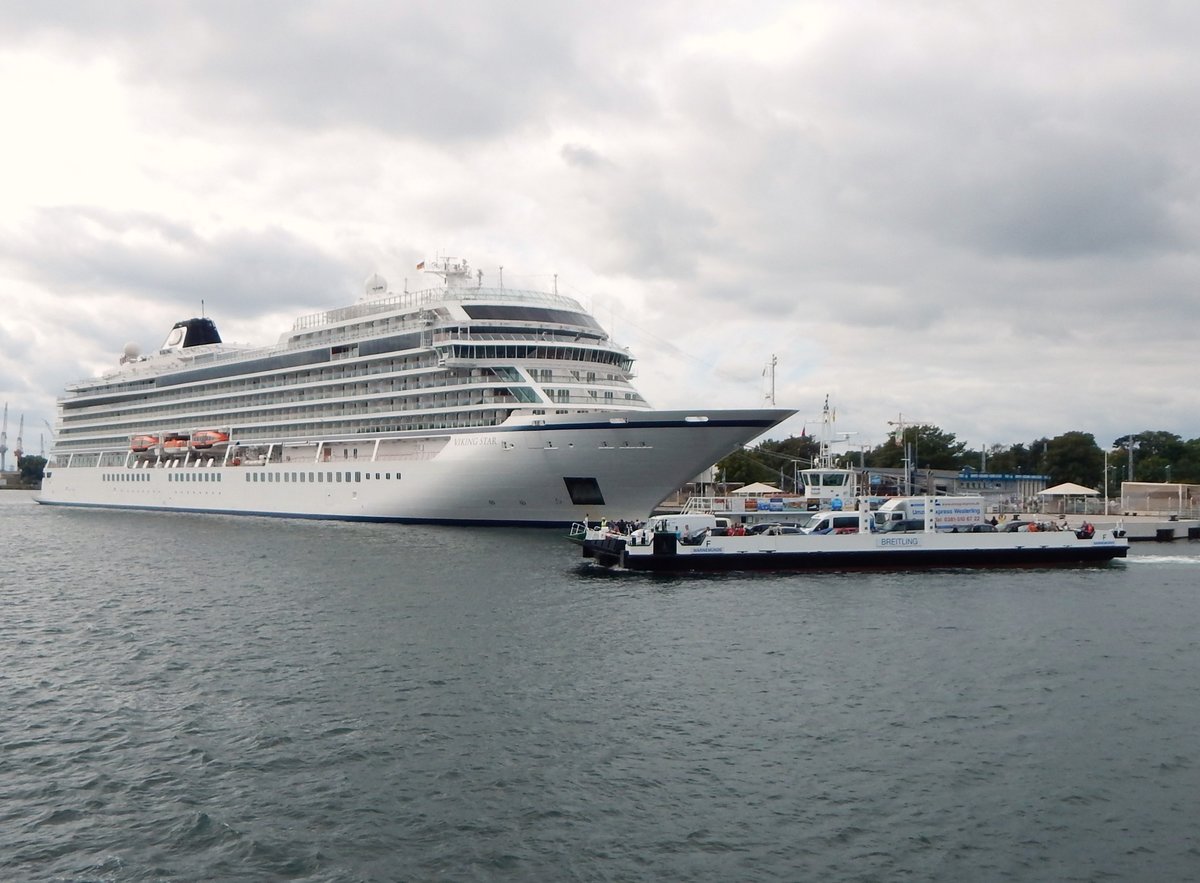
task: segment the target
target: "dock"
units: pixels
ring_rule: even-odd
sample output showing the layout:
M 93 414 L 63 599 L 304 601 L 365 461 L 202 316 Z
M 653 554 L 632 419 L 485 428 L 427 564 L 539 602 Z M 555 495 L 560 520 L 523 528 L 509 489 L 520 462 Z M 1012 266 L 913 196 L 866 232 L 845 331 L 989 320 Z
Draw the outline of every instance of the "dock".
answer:
M 1182 518 L 1176 516 L 1132 515 L 1111 514 L 1082 517 L 1078 516 L 1068 516 L 1068 524 L 1077 529 L 1084 519 L 1099 529 L 1124 529 L 1130 542 L 1170 542 L 1178 540 L 1200 540 L 1200 519 Z M 1038 516 L 1027 516 L 1034 519 Z

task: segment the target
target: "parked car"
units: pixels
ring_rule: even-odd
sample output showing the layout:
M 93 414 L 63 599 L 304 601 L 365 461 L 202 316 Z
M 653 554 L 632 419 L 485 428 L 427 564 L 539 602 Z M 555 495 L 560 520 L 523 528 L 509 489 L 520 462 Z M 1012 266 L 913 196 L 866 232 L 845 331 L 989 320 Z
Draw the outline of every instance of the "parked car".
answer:
M 763 534 L 767 535 L 796 534 L 801 532 L 799 525 L 791 523 L 765 522 L 752 525 L 747 528 L 747 534 Z

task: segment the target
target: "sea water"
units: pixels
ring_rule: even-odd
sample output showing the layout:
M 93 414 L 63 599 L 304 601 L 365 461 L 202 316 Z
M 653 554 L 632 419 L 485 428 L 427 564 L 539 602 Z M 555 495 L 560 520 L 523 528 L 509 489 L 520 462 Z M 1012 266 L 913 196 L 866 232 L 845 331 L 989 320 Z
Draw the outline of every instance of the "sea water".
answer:
M 0 876 L 6 880 L 820 880 L 1200 880 L 1200 546 L 1188 543 L 1135 545 L 1126 561 L 1104 568 L 906 573 L 668 577 L 609 573 L 585 564 L 560 531 L 384 525 L 38 507 L 27 493 L 0 492 Z

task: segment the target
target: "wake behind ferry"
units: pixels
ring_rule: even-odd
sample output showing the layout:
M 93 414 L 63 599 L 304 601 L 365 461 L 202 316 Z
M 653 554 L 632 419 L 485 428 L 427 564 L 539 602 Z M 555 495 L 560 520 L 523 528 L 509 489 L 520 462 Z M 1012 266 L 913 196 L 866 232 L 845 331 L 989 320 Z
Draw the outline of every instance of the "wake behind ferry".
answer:
M 377 273 L 367 280 L 365 295 L 354 305 L 298 318 L 273 347 L 253 348 L 223 343 L 211 318 L 193 318 L 176 323 L 159 350 L 144 356 L 128 345 L 118 367 L 104 376 L 70 385 L 59 399 L 55 440 L 38 500 L 45 504 L 359 520 L 564 526 L 588 516 L 623 520 L 639 517 L 713 463 L 796 413 L 787 409 L 653 410 L 632 385 L 634 360 L 576 300 L 551 292 L 486 286 L 463 259 L 441 258 L 417 266 L 441 279 L 434 288 L 395 294 Z

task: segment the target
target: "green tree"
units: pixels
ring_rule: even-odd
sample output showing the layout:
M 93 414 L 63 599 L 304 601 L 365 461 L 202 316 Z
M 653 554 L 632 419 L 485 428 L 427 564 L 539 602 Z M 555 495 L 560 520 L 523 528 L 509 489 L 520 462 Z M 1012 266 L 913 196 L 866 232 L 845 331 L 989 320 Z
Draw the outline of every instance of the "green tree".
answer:
M 778 441 L 774 440 L 768 440 L 757 446 L 756 450 L 789 461 L 800 461 L 803 466 L 807 467 L 819 453 L 819 442 L 811 436 L 801 435 Z
M 1006 447 L 1000 444 L 993 444 L 986 449 L 986 472 L 1004 474 L 1015 474 L 1018 470 L 1018 449 L 1023 450 L 1023 446 L 1018 445 Z
M 904 449 L 895 436 L 889 438 L 884 442 L 869 451 L 867 455 L 867 460 L 870 466 L 881 468 L 895 469 L 903 467 Z
M 1042 437 L 1026 444 L 992 445 L 987 449 L 986 472 L 1050 475 L 1053 483 L 1068 481 L 1103 489 L 1105 452 L 1096 443 L 1093 434 L 1072 430 L 1052 439 Z M 1153 482 L 1171 481 L 1200 484 L 1200 438 L 1186 441 L 1172 432 L 1149 430 L 1115 439 L 1108 458 L 1110 491 L 1128 476 L 1129 447 L 1133 446 L 1134 480 Z M 913 456 L 915 469 L 945 469 L 980 468 L 980 452 L 970 451 L 955 435 L 930 424 L 906 427 L 903 436 L 896 434 L 865 454 L 843 454 L 835 459 L 843 466 L 857 466 L 864 458 L 868 468 L 902 468 L 906 454 Z M 768 440 L 753 448 L 738 451 L 718 463 L 721 479 L 733 483 L 768 482 L 789 488 L 796 467 L 807 468 L 819 453 L 818 440 L 806 434 L 781 440 Z
M 721 482 L 748 484 L 759 481 L 770 482 L 778 480 L 778 469 L 767 465 L 750 450 L 743 449 L 732 453 L 718 463 L 718 477 Z
M 780 440 L 766 440 L 755 446 L 737 451 L 722 459 L 717 465 L 718 478 L 724 482 L 746 484 L 759 481 L 773 484 L 792 491 L 792 485 L 797 468 L 808 468 L 819 453 L 819 442 L 807 434 Z
M 1172 476 L 1172 480 L 1187 483 L 1200 483 L 1200 439 L 1193 439 L 1182 443 L 1180 456 L 1175 462 Z
M 1045 443 L 1044 439 L 1027 445 L 1018 443 L 1006 448 L 995 444 L 989 452 L 988 471 L 997 473 L 1014 474 L 1036 474 L 1041 471 L 1040 456 Z
M 1113 447 L 1121 452 L 1120 459 L 1128 466 L 1131 443 L 1133 447 L 1133 481 L 1158 482 L 1183 480 L 1173 474 L 1169 474 L 1168 469 L 1184 458 L 1187 448 L 1181 437 L 1171 432 L 1146 430 L 1137 434 L 1122 436 L 1114 441 Z M 1131 480 L 1127 467 L 1122 479 Z
M 906 451 L 913 459 L 915 468 L 960 469 L 973 458 L 967 453 L 966 444 L 957 440 L 956 436 L 935 426 L 922 424 L 905 428 L 902 436 L 892 437 L 872 450 L 869 455 L 869 465 L 887 468 L 898 468 L 902 466 Z
M 1054 483 L 1070 482 L 1094 488 L 1102 487 L 1104 455 L 1091 433 L 1071 431 L 1046 441 L 1044 460 L 1045 470 L 1052 478 Z
M 46 459 L 42 457 L 33 455 L 28 455 L 18 458 L 18 468 L 22 484 L 28 487 L 40 487 L 42 480 L 46 463 Z

